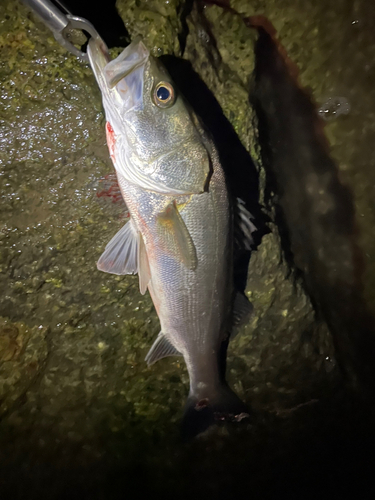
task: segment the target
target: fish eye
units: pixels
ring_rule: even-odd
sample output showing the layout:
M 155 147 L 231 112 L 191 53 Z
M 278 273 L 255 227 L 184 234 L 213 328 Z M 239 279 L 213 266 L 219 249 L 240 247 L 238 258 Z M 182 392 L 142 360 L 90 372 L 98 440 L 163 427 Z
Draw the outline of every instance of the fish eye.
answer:
M 175 100 L 175 93 L 173 87 L 170 83 L 166 82 L 159 82 L 156 86 L 153 93 L 154 101 L 157 106 L 164 108 L 172 106 Z

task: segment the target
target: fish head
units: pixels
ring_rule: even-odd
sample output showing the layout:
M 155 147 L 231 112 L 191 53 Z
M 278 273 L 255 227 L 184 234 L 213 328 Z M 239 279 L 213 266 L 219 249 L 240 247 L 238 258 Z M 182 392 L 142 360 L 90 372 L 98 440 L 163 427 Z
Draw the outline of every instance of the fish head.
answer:
M 125 179 L 143 188 L 165 194 L 178 195 L 200 194 L 206 190 L 211 171 L 210 155 L 202 139 L 202 134 L 198 120 L 178 90 L 163 64 L 158 59 L 153 57 L 141 40 L 133 41 L 115 60 L 110 60 L 107 49 L 103 43 L 91 39 L 88 51 L 91 64 L 102 93 L 107 122 L 110 124 L 111 136 L 108 140 L 113 151 L 112 157 L 115 167 Z

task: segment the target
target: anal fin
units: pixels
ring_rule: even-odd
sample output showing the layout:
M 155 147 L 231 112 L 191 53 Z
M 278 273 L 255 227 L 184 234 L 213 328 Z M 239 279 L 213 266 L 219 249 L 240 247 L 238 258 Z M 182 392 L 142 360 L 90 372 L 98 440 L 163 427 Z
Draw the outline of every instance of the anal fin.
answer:
M 161 359 L 165 357 L 172 356 L 181 356 L 181 354 L 170 342 L 166 337 L 162 331 L 159 334 L 145 358 L 145 360 L 149 366 Z

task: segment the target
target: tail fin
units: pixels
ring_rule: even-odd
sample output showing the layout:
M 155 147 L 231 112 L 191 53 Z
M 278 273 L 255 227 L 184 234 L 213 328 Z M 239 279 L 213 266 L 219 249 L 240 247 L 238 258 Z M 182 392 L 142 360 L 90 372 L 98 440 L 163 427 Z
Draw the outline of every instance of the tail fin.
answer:
M 185 408 L 181 431 L 183 440 L 187 440 L 191 439 L 207 430 L 211 426 L 217 423 L 224 421 L 238 422 L 245 418 L 249 417 L 249 411 L 247 407 L 227 385 L 223 385 L 212 399 L 206 398 L 201 399 L 191 396 L 188 399 Z

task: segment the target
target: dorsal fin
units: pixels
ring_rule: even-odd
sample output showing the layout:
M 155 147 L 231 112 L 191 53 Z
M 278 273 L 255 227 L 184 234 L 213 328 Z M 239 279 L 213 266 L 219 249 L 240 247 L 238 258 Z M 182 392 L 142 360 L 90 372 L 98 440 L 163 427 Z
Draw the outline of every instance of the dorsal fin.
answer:
M 251 220 L 251 219 L 255 219 L 250 212 L 245 208 L 245 204 L 243 200 L 239 198 L 236 199 L 235 216 L 235 225 L 234 229 L 235 237 L 235 242 L 238 248 L 247 250 L 251 250 L 251 245 L 253 244 L 253 240 L 252 233 L 258 230 Z

